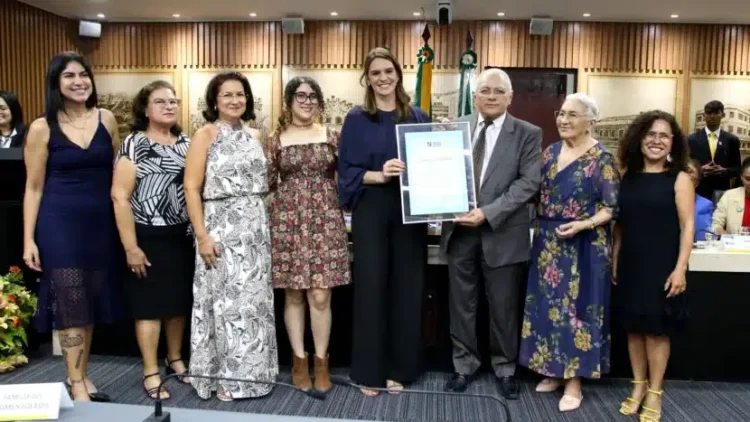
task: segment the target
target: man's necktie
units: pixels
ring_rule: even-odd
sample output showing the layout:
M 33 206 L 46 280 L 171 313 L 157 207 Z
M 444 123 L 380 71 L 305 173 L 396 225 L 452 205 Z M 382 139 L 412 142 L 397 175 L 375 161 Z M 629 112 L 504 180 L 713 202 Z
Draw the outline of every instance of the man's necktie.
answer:
M 709 144 L 711 156 L 711 160 L 713 161 L 714 159 L 717 145 L 715 133 L 710 131 L 709 136 Z
M 476 194 L 477 196 L 476 201 L 478 205 L 479 190 L 481 186 L 481 181 L 482 169 L 484 161 L 486 146 L 486 133 L 489 127 L 493 125 L 493 120 L 486 120 L 481 130 L 473 149 L 473 164 L 475 187 Z

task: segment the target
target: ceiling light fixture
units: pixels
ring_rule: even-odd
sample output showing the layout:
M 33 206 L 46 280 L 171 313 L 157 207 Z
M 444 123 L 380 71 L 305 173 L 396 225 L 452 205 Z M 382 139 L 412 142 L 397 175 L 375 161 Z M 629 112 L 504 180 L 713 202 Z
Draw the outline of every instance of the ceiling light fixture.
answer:
M 255 17 L 258 15 L 254 12 L 253 12 L 248 15 L 251 17 Z
M 180 14 L 173 14 L 172 16 L 175 18 L 179 18 L 180 16 Z
M 333 16 L 338 16 L 338 13 L 334 11 L 335 12 L 331 12 L 330 15 Z
M 105 17 L 105 15 L 101 13 L 100 13 L 96 15 L 98 16 L 97 17 L 101 19 L 104 19 Z
M 419 12 L 413 12 L 413 16 L 419 16 L 422 14 Z
M 589 17 L 592 15 L 589 13 L 585 13 L 584 12 L 583 17 Z
M 505 13 L 503 12 L 499 12 L 498 11 L 497 16 L 505 16 Z
M 679 18 L 679 15 L 677 14 L 672 14 L 670 17 L 674 19 L 677 18 Z

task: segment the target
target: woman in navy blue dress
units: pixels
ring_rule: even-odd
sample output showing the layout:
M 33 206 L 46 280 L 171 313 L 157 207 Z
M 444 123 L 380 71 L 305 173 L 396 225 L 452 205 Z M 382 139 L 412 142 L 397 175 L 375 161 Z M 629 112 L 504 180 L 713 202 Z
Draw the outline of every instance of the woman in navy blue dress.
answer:
M 63 53 L 52 58 L 47 72 L 46 93 L 46 116 L 35 120 L 30 127 L 25 148 L 27 180 L 24 202 L 24 261 L 29 268 L 42 272 L 36 325 L 40 331 L 58 330 L 61 347 L 68 373 L 68 382 L 74 400 L 87 401 L 91 400 L 108 401 L 106 395 L 100 393 L 86 375 L 94 324 L 113 322 L 120 314 L 118 279 L 124 269 L 110 198 L 114 152 L 118 150 L 117 122 L 110 111 L 96 108 L 97 96 L 91 69 L 82 57 L 74 53 Z
M 403 87 L 401 66 L 387 49 L 375 48 L 366 57 L 362 79 L 367 85 L 364 105 L 353 109 L 347 114 L 342 129 L 339 150 L 338 177 L 339 200 L 341 207 L 352 212 L 352 227 L 354 266 L 353 277 L 354 287 L 353 336 L 351 379 L 359 384 L 372 387 L 387 387 L 393 395 L 403 388 L 402 383 L 413 381 L 418 375 L 420 362 L 422 298 L 426 265 L 427 233 L 425 224 L 402 224 L 399 178 L 406 165 L 397 158 L 395 125 L 399 123 L 426 123 L 430 118 L 421 110 L 409 105 L 410 100 Z M 374 396 L 378 392 L 364 388 L 363 395 Z

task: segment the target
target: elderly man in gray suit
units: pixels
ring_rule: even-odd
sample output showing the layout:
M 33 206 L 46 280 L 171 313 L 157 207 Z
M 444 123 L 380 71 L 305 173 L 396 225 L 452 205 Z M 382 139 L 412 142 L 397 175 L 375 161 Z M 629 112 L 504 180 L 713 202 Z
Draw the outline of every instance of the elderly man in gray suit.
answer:
M 458 119 L 470 122 L 473 136 L 473 158 L 478 207 L 442 227 L 441 249 L 447 254 L 450 284 L 450 325 L 455 373 L 445 388 L 449 391 L 460 392 L 466 389 L 481 364 L 477 346 L 476 321 L 479 282 L 483 278 L 489 305 L 491 363 L 505 399 L 518 399 L 519 388 L 514 376 L 518 351 L 521 285 L 525 265 L 530 257 L 530 222 L 527 204 L 538 191 L 541 180 L 541 153 L 542 131 L 539 127 L 513 117 L 506 111 L 512 100 L 512 84 L 507 74 L 499 69 L 489 69 L 479 74 L 474 101 L 477 113 Z

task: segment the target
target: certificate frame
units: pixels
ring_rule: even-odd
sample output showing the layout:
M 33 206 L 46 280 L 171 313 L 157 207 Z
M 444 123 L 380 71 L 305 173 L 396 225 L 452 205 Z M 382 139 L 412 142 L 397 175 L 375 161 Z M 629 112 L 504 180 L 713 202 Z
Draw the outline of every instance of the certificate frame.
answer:
M 398 158 L 405 163 L 406 168 L 400 177 L 400 188 L 402 211 L 402 220 L 404 224 L 431 223 L 450 221 L 476 208 L 476 198 L 472 152 L 471 130 L 469 122 L 452 122 L 450 123 L 421 123 L 396 125 L 397 150 Z

